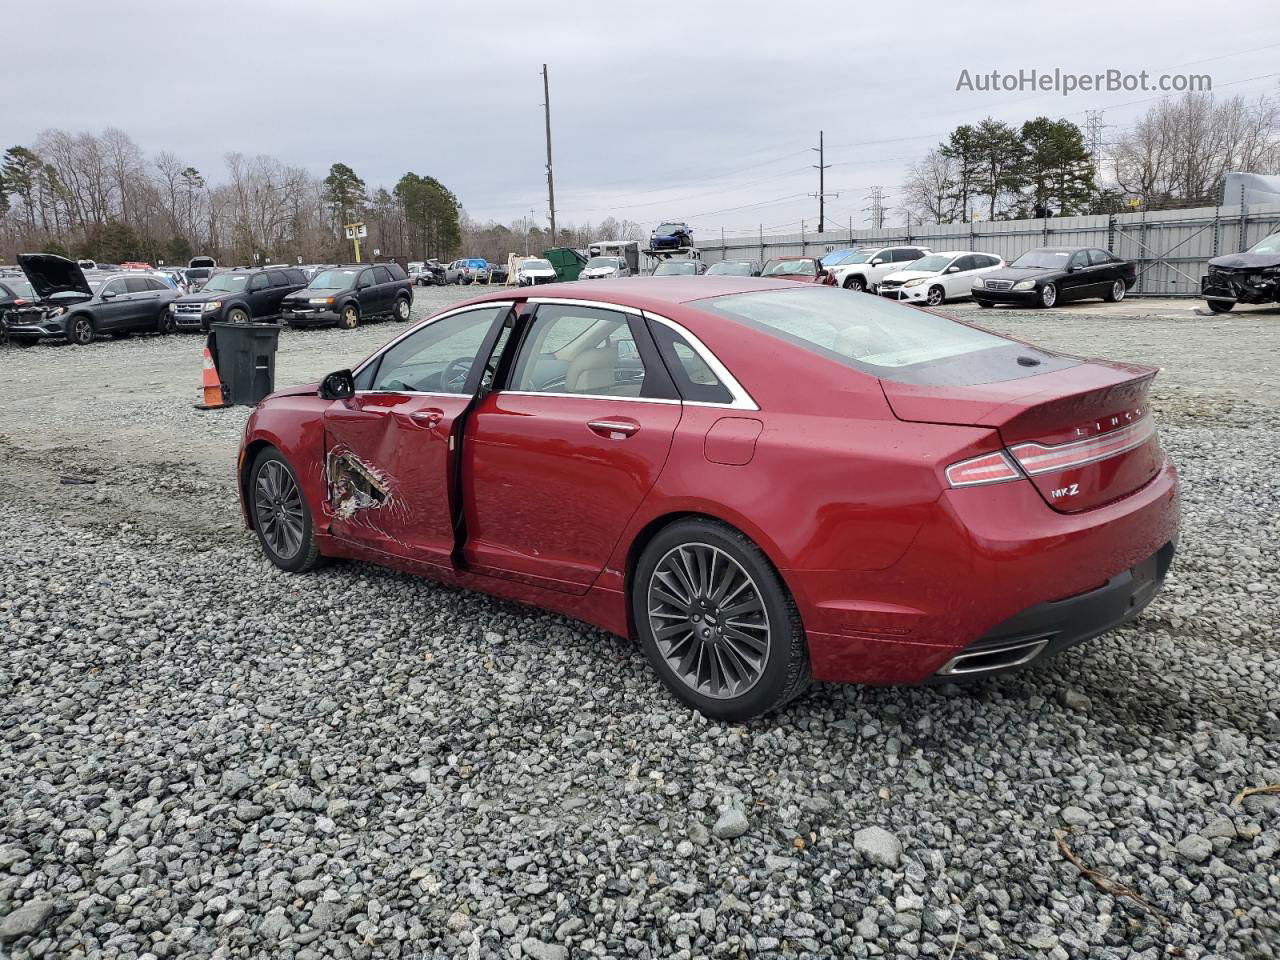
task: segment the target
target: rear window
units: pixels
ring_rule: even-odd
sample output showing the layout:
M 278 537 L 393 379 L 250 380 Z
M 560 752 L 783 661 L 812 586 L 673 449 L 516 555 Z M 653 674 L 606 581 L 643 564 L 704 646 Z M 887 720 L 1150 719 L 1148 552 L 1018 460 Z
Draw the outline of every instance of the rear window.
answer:
M 879 298 L 854 296 L 838 288 L 808 287 L 800 289 L 734 294 L 699 302 L 700 306 L 741 321 L 819 355 L 833 359 L 877 377 L 900 382 L 934 385 L 994 382 L 1048 372 L 1078 363 L 945 318 Z M 1040 362 L 1029 367 L 1017 363 L 1019 356 L 1029 356 Z
M 399 264 L 394 262 L 390 262 L 384 265 L 389 273 L 392 280 L 398 281 L 407 279 L 407 275 Z

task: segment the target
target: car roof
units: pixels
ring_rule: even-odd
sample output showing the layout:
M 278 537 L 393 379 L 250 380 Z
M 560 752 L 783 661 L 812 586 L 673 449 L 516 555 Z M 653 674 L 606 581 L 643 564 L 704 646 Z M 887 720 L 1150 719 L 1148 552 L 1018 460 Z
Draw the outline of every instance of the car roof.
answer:
M 538 293 L 528 292 L 529 299 L 552 298 L 599 302 L 603 308 L 612 303 L 660 313 L 671 306 L 733 294 L 778 290 L 796 290 L 798 285 L 793 281 L 766 278 L 700 274 L 654 278 L 649 276 L 558 283 L 552 288 L 538 288 Z M 511 300 L 514 294 L 509 290 L 488 294 L 467 303 L 479 303 L 495 300 Z M 464 304 L 450 305 L 450 311 Z

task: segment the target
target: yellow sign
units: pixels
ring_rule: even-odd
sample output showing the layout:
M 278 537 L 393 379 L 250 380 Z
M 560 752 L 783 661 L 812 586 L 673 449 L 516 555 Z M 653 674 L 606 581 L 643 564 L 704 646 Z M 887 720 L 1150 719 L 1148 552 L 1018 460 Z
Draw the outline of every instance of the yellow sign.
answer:
M 1129 204 L 1132 208 L 1136 209 L 1141 206 L 1142 201 L 1138 198 L 1133 198 L 1129 200 Z

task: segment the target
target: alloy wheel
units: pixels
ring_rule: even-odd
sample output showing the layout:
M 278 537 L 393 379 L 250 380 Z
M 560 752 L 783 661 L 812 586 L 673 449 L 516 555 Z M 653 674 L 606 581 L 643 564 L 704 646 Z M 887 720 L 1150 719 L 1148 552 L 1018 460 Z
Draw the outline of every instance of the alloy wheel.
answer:
M 1121 301 L 1125 298 L 1127 291 L 1123 281 L 1118 280 L 1113 283 L 1112 292 L 1112 298 L 1115 303 Z
M 93 324 L 88 318 L 80 317 L 73 322 L 73 340 L 78 345 L 88 345 L 93 339 Z
M 281 461 L 269 459 L 265 461 L 255 480 L 254 506 L 259 529 L 265 541 L 281 559 L 288 560 L 296 556 L 303 545 L 304 515 L 300 492 L 292 475 Z
M 355 329 L 358 324 L 358 315 L 354 307 L 348 306 L 343 311 L 341 316 L 340 325 L 345 329 Z
M 401 321 L 405 321 L 409 319 L 410 315 L 410 306 L 408 301 L 400 298 L 397 302 L 396 312 L 398 317 Z
M 654 569 L 648 587 L 648 619 L 659 653 L 681 682 L 699 694 L 716 699 L 737 698 L 751 689 L 760 681 L 769 655 L 770 625 L 762 594 L 750 574 L 726 552 L 706 543 L 695 542 L 678 545 L 663 556 Z
M 943 304 L 944 300 L 944 292 L 942 288 L 938 286 L 933 286 L 928 292 L 928 296 L 927 301 L 929 306 L 939 306 Z
M 1056 302 L 1056 288 L 1054 284 L 1050 283 L 1045 286 L 1041 292 L 1041 301 L 1044 307 L 1053 307 Z

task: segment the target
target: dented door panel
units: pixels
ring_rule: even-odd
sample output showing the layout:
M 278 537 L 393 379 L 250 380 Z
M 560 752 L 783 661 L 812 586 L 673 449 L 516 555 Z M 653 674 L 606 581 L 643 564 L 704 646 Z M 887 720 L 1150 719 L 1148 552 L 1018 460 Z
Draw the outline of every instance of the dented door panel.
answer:
M 334 402 L 325 414 L 326 477 L 333 535 L 420 562 L 447 567 L 454 543 L 448 491 L 451 439 L 454 419 L 467 407 L 470 397 L 448 394 L 367 393 Z

